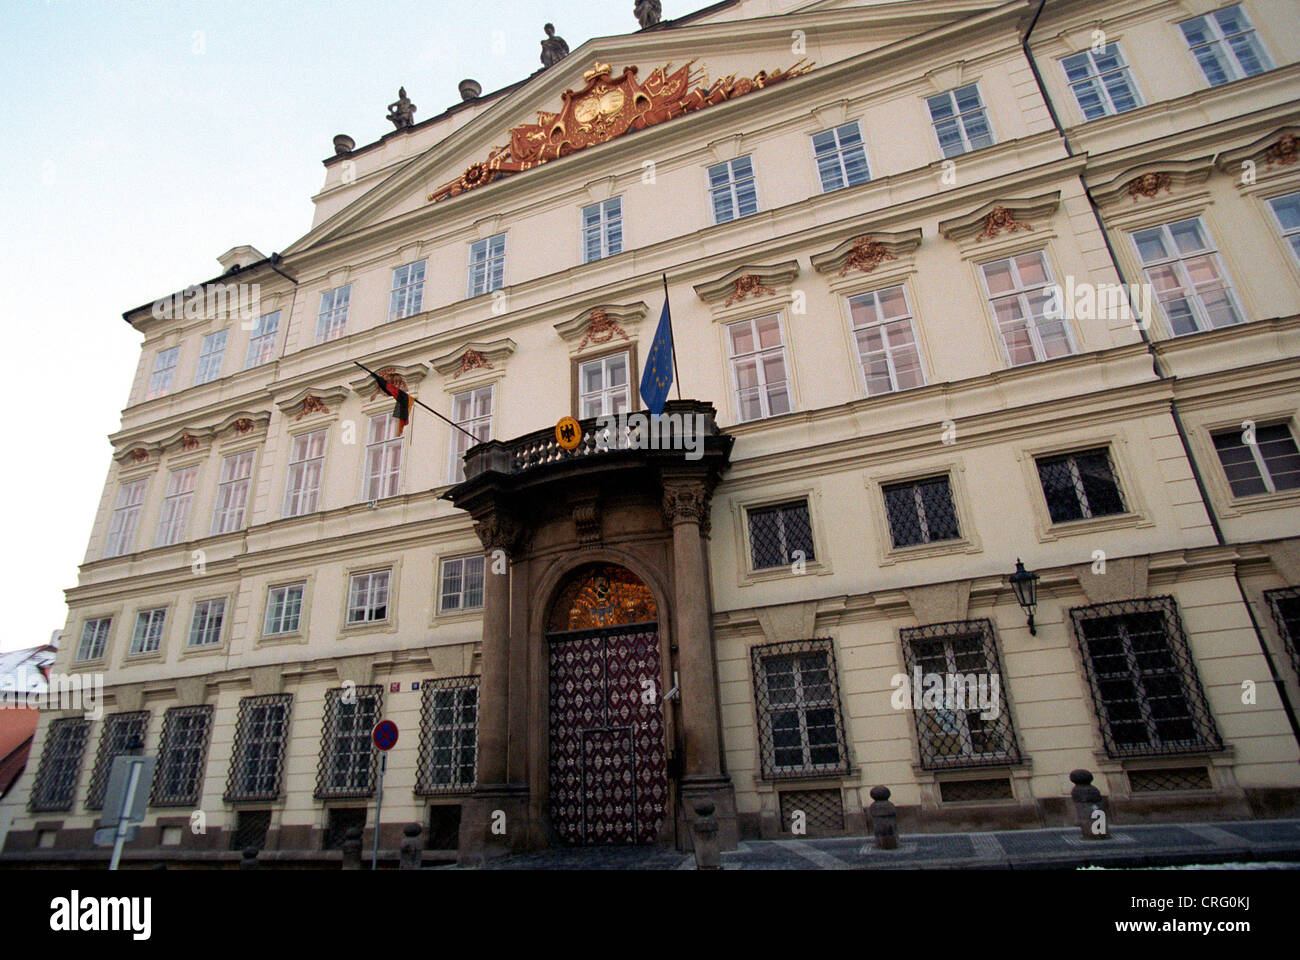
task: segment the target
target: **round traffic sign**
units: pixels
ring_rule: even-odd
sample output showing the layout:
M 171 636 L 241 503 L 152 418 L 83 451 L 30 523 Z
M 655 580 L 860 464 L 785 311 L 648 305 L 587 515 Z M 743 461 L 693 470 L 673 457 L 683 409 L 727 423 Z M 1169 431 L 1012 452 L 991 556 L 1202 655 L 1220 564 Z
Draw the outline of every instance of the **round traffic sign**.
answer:
M 396 744 L 399 734 L 397 725 L 393 721 L 385 719 L 376 724 L 372 732 L 372 738 L 375 745 L 380 751 L 386 751 L 390 749 Z

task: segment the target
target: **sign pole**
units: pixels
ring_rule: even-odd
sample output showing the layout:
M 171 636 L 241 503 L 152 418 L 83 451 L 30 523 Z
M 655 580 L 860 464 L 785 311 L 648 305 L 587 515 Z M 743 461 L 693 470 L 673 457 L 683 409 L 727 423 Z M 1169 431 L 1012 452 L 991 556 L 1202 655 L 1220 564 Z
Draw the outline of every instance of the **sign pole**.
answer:
M 377 869 L 377 861 L 381 818 L 384 775 L 386 768 L 387 751 L 382 751 L 380 757 L 380 763 L 378 776 L 376 818 L 372 858 L 372 871 Z
M 132 765 L 128 787 L 124 793 L 115 834 L 114 848 L 109 869 L 113 871 L 118 870 L 123 847 L 128 830 L 128 813 L 133 805 L 141 774 L 141 765 L 137 763 Z

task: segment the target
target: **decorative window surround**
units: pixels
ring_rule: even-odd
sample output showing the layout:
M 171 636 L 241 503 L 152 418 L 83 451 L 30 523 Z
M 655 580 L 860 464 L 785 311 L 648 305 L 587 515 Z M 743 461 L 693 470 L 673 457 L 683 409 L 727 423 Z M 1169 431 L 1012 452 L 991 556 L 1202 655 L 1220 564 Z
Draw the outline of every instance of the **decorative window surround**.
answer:
M 1243 147 L 1220 154 L 1215 164 L 1216 170 L 1231 177 L 1234 184 L 1243 192 L 1253 192 L 1262 186 L 1267 187 L 1277 180 L 1300 175 L 1300 126 L 1293 125 L 1279 128 Z M 1254 163 L 1254 183 L 1242 183 L 1243 164 L 1246 160 Z
M 366 362 L 366 366 L 404 390 L 413 397 L 417 394 L 416 388 L 428 375 L 429 367 L 422 363 L 403 365 L 388 363 Z M 348 385 L 353 392 L 362 398 L 363 404 L 376 400 L 385 402 L 391 407 L 393 401 L 391 396 L 380 392 L 373 379 L 368 373 L 361 372 L 360 376 L 350 381 Z
M 710 308 L 715 321 L 727 321 L 781 311 L 793 301 L 792 282 L 799 273 L 799 262 L 792 260 L 769 266 L 740 266 L 717 280 L 695 285 L 693 289 Z
M 285 643 L 308 643 L 315 583 L 315 570 L 286 571 L 282 576 L 260 580 L 252 588 L 255 602 L 249 611 L 251 626 L 249 630 L 255 646 Z M 269 635 L 265 633 L 271 591 L 277 587 L 301 586 L 302 594 L 298 617 L 298 629 Z
M 1233 494 L 1213 439 L 1214 435 L 1229 431 L 1242 432 L 1242 420 L 1253 420 L 1257 426 L 1286 423 L 1295 437 L 1296 409 L 1278 406 L 1267 408 L 1252 407 L 1233 419 L 1217 419 L 1188 424 L 1189 439 L 1200 461 L 1211 466 L 1203 474 L 1217 511 L 1222 517 L 1235 517 L 1258 511 L 1293 509 L 1300 503 L 1300 489 L 1290 489 L 1277 492 L 1238 496 Z
M 975 554 L 983 551 L 982 541 L 975 531 L 965 486 L 965 468 L 963 464 L 953 461 L 914 467 L 902 472 L 872 473 L 866 479 L 868 501 L 865 512 L 870 517 L 877 561 L 880 566 L 888 566 L 904 561 L 956 554 Z M 955 538 L 894 548 L 884 488 L 898 484 L 927 479 L 940 476 L 946 477 L 958 525 L 959 536 Z
M 1198 185 L 1207 181 L 1214 168 L 1211 156 L 1188 161 L 1156 161 L 1131 167 L 1111 178 L 1095 185 L 1089 184 L 1091 194 L 1099 206 L 1110 214 L 1117 214 L 1135 206 L 1141 207 L 1148 206 L 1150 201 L 1181 195 L 1188 187 Z
M 938 226 L 940 235 L 958 245 L 964 258 L 999 253 L 1002 246 L 1018 243 L 1024 234 L 1034 234 L 1053 216 L 1060 204 L 1060 190 L 1045 194 L 1021 199 L 993 200 L 965 215 L 941 221 Z
M 836 293 L 880 286 L 882 279 L 892 279 L 906 273 L 914 272 L 914 254 L 922 240 L 922 231 L 918 228 L 901 232 L 865 231 L 848 238 L 829 250 L 813 255 L 810 260 L 814 269 L 823 275 L 829 288 Z
M 344 387 L 317 388 L 309 387 L 287 399 L 275 403 L 285 417 L 296 422 L 310 418 L 314 420 L 337 419 L 342 403 L 348 398 L 348 390 Z
M 508 337 L 492 341 L 475 341 L 467 343 L 453 351 L 431 360 L 431 367 L 442 379 L 441 386 L 449 393 L 457 393 L 469 388 L 504 377 L 507 362 L 516 350 L 516 342 Z
M 374 560 L 352 564 L 342 572 L 342 584 L 340 588 L 338 637 L 342 639 L 362 633 L 378 633 L 395 634 L 398 629 L 398 606 L 400 595 L 402 561 L 400 557 L 392 560 Z M 348 622 L 348 611 L 352 601 L 353 577 L 384 573 L 388 574 L 385 618 L 352 622 Z
M 188 426 L 160 440 L 129 439 L 116 441 L 113 459 L 118 463 L 131 466 L 145 464 L 152 458 L 175 452 L 201 452 L 204 444 L 210 444 L 218 440 L 231 441 L 254 440 L 265 436 L 271 417 L 270 411 L 240 411 L 225 417 L 214 425 Z
M 554 324 L 554 328 L 559 336 L 566 341 L 571 357 L 603 352 L 620 344 L 637 342 L 637 327 L 649 315 L 649 307 L 644 301 L 633 304 L 600 304 L 587 308 L 570 320 Z
M 1064 537 L 1083 535 L 1094 536 L 1100 532 L 1124 528 L 1144 529 L 1154 527 L 1141 485 L 1137 481 L 1139 475 L 1130 461 L 1127 436 L 1121 433 L 1091 434 L 1048 438 L 1036 443 L 1014 447 L 1014 453 L 1022 468 L 1025 494 L 1033 512 L 1035 534 L 1039 542 L 1049 543 Z M 1052 523 L 1043 491 L 1037 463 L 1038 458 L 1058 456 L 1102 447 L 1108 448 L 1113 471 L 1127 507 L 1125 512 L 1060 523 Z
M 776 579 L 828 575 L 833 573 L 830 546 L 822 520 L 823 507 L 819 490 L 809 486 L 786 490 L 755 500 L 733 500 L 729 505 L 734 533 L 734 547 L 736 551 L 737 586 L 743 587 Z M 749 512 L 801 500 L 807 502 L 815 559 L 805 560 L 805 574 L 795 574 L 789 564 L 768 568 L 755 569 L 752 564 L 753 553 L 750 542 Z

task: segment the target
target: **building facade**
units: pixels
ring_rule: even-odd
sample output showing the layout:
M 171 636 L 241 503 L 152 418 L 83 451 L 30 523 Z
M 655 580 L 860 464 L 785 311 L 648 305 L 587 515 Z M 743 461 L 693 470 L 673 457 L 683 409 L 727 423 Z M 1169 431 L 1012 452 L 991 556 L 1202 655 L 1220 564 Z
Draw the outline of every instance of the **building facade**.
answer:
M 245 316 L 179 295 L 125 313 L 143 345 L 54 671 L 104 675 L 104 718 L 44 712 L 4 853 L 10 861 L 87 855 L 111 760 L 136 735 L 160 761 L 138 849 L 156 857 L 219 857 L 250 844 L 286 860 L 319 858 L 356 825 L 372 836 L 379 762 L 369 731 L 384 716 L 402 732 L 385 765 L 380 847 L 396 851 L 404 823 L 423 823 L 428 847 L 480 856 L 559 843 L 688 843 L 696 803 L 714 803 L 724 839 L 861 830 L 870 787 L 889 786 L 905 832 L 1071 823 L 1069 771 L 1090 769 L 1116 820 L 1275 817 L 1300 810 L 1300 426 L 1300 53 L 1289 3 L 1268 0 L 836 2 L 733 0 L 625 35 L 588 41 L 512 87 L 486 95 L 462 83 L 462 102 L 423 122 L 395 104 L 393 132 L 366 147 L 338 137 L 309 232 L 279 255 L 235 247 L 207 289 L 258 285 L 257 308 Z M 657 445 L 604 417 L 634 411 L 667 291 L 678 371 Z M 360 362 L 457 426 L 415 405 L 406 429 Z M 1019 561 L 1039 579 L 1031 621 L 1008 579 Z M 555 423 L 577 418 L 574 449 Z

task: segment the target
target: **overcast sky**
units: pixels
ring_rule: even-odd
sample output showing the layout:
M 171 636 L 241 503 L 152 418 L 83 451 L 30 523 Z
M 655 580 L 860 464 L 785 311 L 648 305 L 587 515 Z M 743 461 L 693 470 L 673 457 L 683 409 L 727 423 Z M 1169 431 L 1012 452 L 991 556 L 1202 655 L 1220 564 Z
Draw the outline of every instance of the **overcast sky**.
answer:
M 142 339 L 121 318 L 122 311 L 220 273 L 215 257 L 245 242 L 268 254 L 283 249 L 306 231 L 335 133 L 347 133 L 362 145 L 393 129 L 384 117 L 401 84 L 418 107 L 417 122 L 458 101 L 457 83 L 470 76 L 490 92 L 537 69 L 544 23 L 551 21 L 572 49 L 591 38 L 635 31 L 634 0 L 425 0 L 134 2 L 123 0 L 4 0 L 4 25 L 0 35 L 0 138 L 7 142 L 0 181 L 0 243 L 12 415 L 6 440 L 4 582 L 13 605 L 0 633 L 0 651 L 37 645 L 66 623 L 63 589 L 75 585 L 111 456 L 106 436 L 118 429 Z M 664 0 L 665 20 L 705 6 L 710 0 Z

